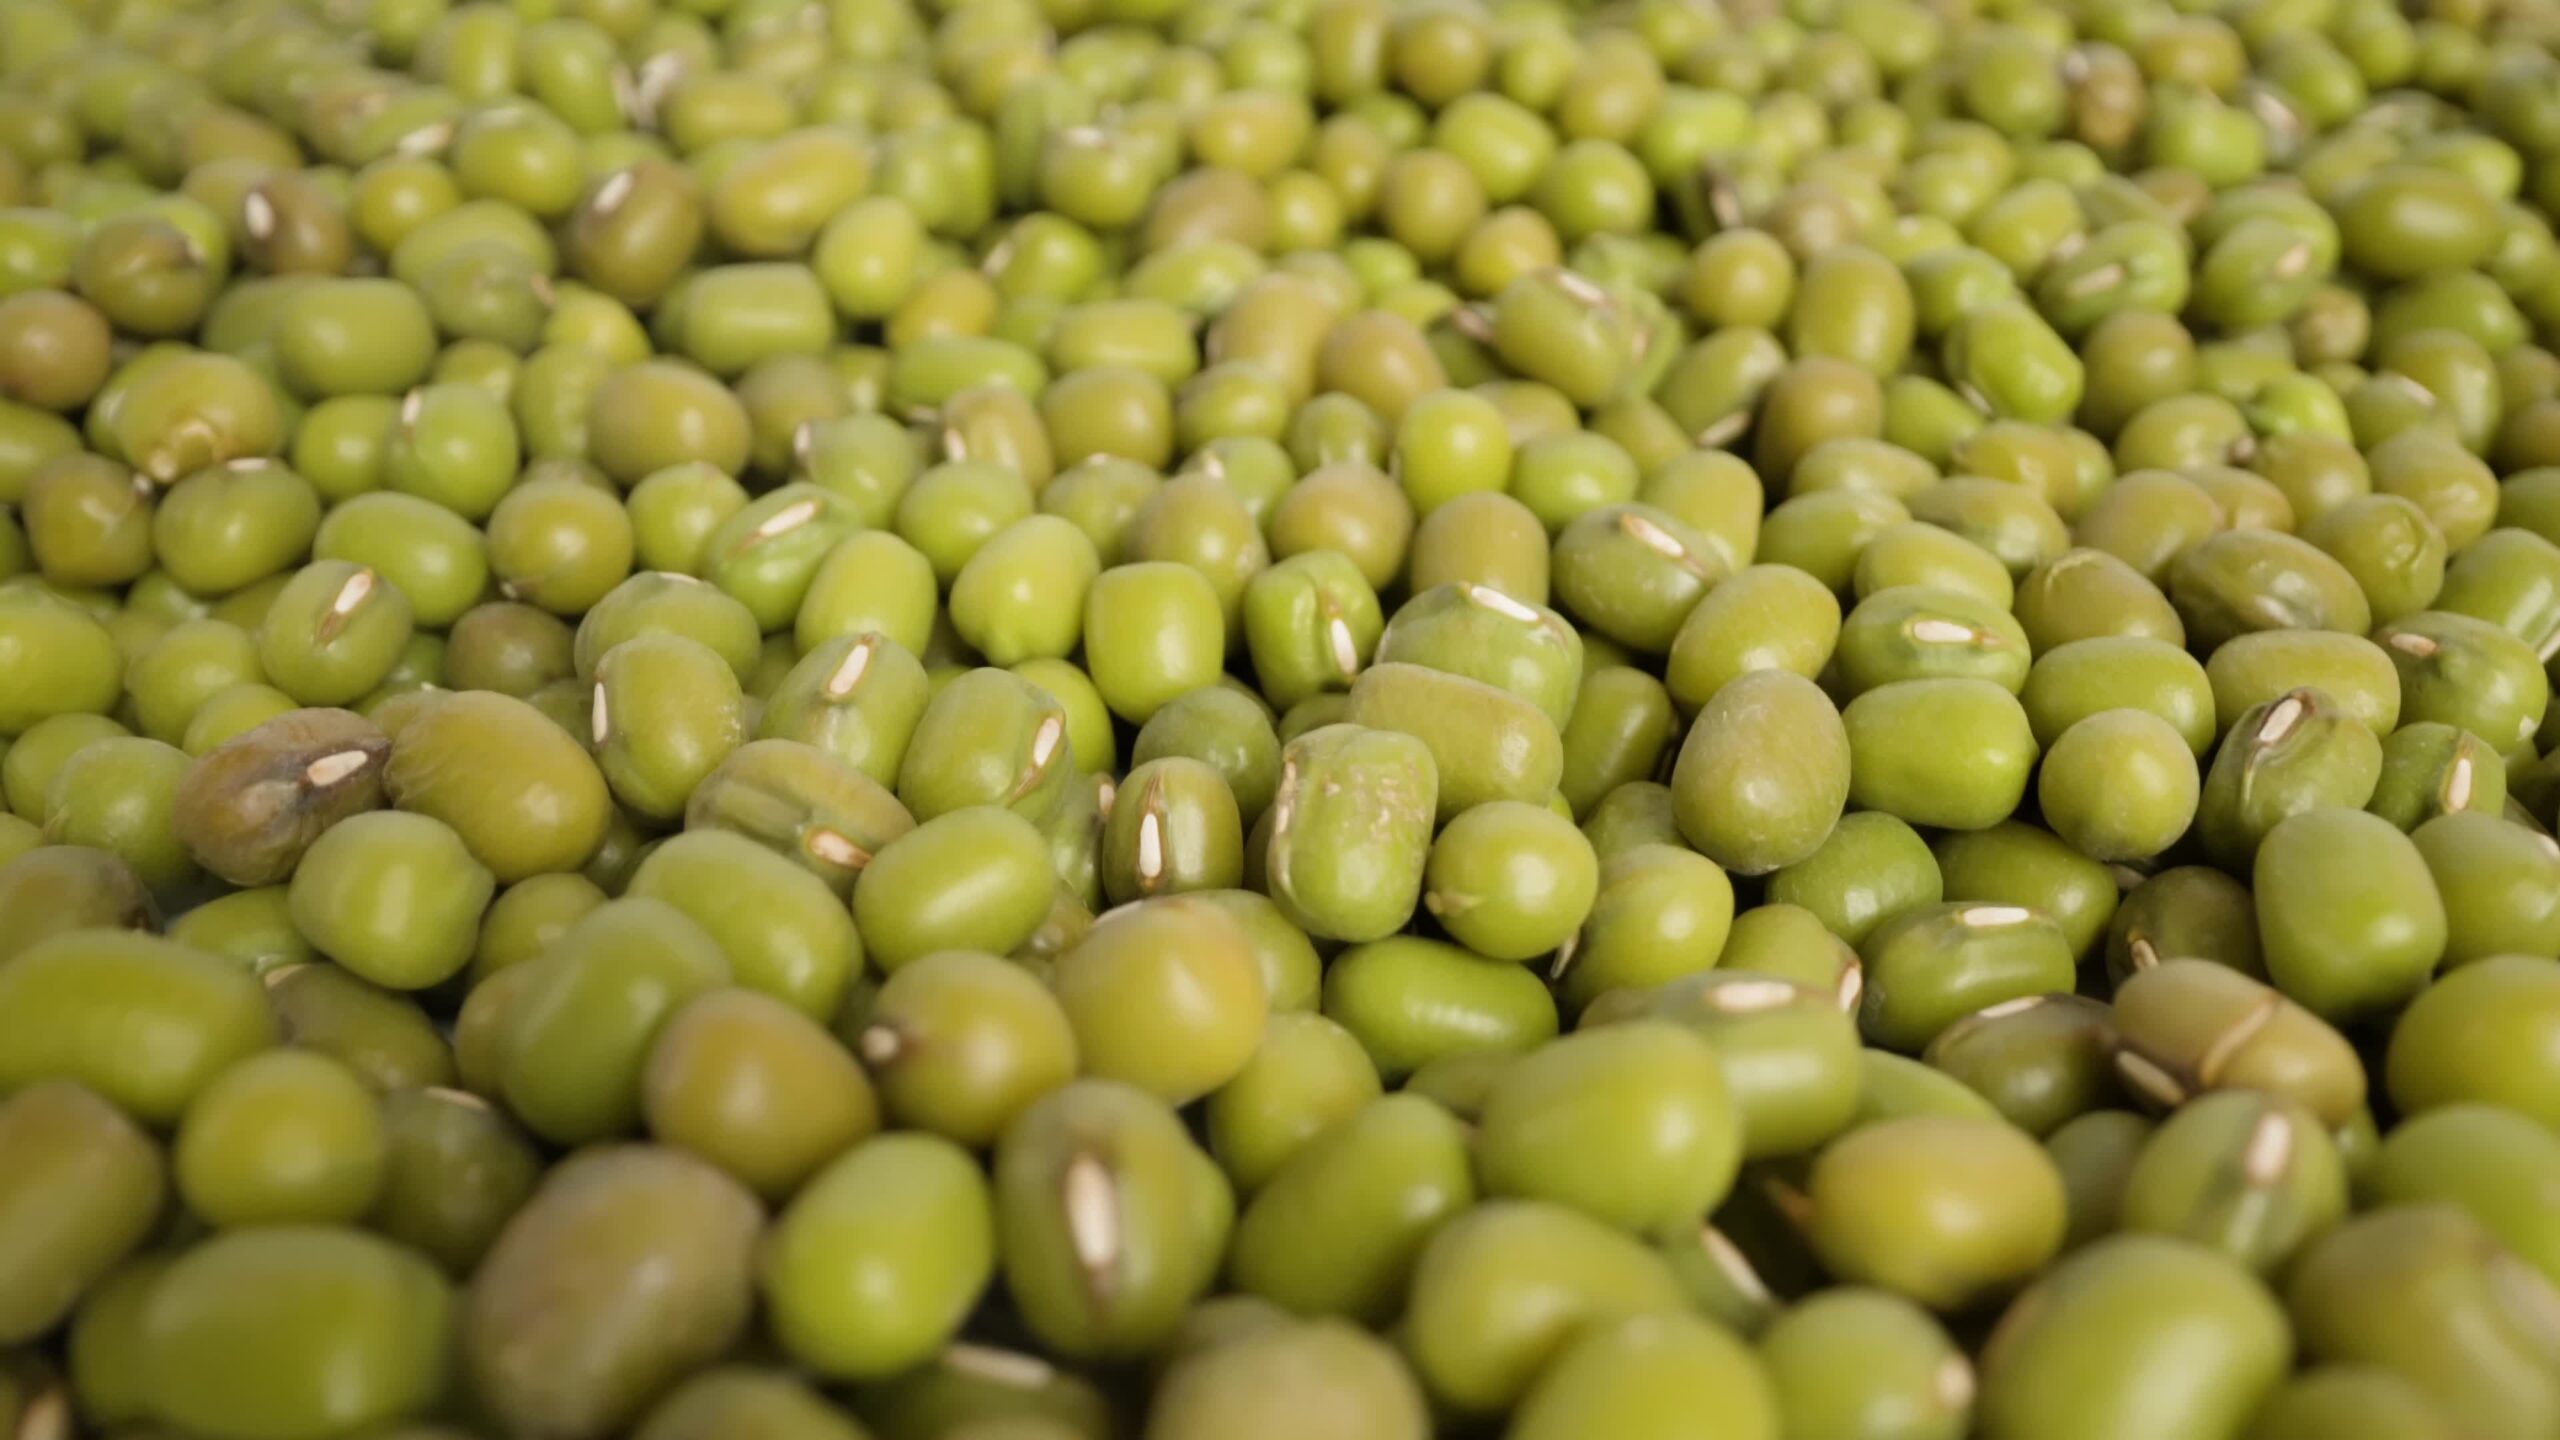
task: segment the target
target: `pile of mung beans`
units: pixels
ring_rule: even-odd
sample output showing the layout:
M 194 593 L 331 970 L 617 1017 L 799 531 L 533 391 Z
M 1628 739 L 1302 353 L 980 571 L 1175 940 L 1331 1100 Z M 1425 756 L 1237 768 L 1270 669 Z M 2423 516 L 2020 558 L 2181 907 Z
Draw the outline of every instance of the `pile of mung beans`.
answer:
M 0 1440 L 2560 1440 L 2560 0 L 0 0 Z

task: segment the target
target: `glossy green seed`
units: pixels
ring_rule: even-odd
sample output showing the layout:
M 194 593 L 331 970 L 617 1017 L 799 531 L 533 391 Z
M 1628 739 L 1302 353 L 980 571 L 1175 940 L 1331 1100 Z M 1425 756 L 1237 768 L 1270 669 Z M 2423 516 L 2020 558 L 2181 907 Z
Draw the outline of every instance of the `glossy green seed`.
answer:
M 240 1059 L 276 1044 L 277 1028 L 259 986 L 245 969 L 213 955 L 157 937 L 113 930 L 78 930 L 57 935 L 17 953 L 0 972 L 0 1080 L 12 1090 L 49 1078 L 74 1079 L 138 1118 L 156 1125 L 172 1124 L 207 1086 Z M 116 1043 L 116 1037 L 148 1036 L 148 1044 Z
M 1425 873 L 1424 906 L 1445 930 L 1475 952 L 1499 959 L 1527 960 L 1556 949 L 1579 929 L 1591 911 L 1599 888 L 1600 866 L 1589 842 L 1564 818 L 1547 809 L 1518 802 L 1493 802 L 1461 812 L 1434 840 Z
M 2460 1424 L 2492 1433 L 2545 1424 L 2560 1406 L 2560 1379 L 2548 1362 L 2544 1328 L 2555 1293 L 2551 1285 L 2458 1208 L 2440 1204 L 2396 1206 L 2369 1212 L 2335 1228 L 2308 1250 L 2288 1278 L 2285 1297 L 2304 1352 L 2319 1361 L 2376 1365 L 2413 1382 Z M 2447 1344 L 2457 1325 L 2465 1340 Z
M 1437 772 L 1430 748 L 1410 735 L 1349 725 L 1326 725 L 1291 740 L 1282 750 L 1280 784 L 1266 818 L 1268 837 L 1264 867 L 1270 894 L 1290 919 L 1314 936 L 1354 941 L 1373 940 L 1392 933 L 1406 923 L 1419 899 L 1438 789 Z
M 629 1133 L 642 1117 L 643 1073 L 659 1029 L 686 1000 L 728 982 L 728 963 L 714 942 L 693 922 L 664 902 L 634 898 L 601 905 L 571 927 L 542 958 L 501 974 L 524 973 L 513 985 L 495 1042 L 496 1078 L 509 1108 L 530 1130 L 557 1143 L 578 1143 Z
M 1427 1388 L 1443 1403 L 1462 1412 L 1482 1414 L 1504 1410 L 1528 1390 L 1537 1372 L 1566 1346 L 1581 1323 L 1602 1316 L 1683 1313 L 1688 1303 L 1670 1269 L 1641 1243 L 1564 1207 L 1528 1200 L 1483 1203 L 1441 1229 L 1424 1252 L 1414 1276 L 1412 1305 L 1407 1313 L 1407 1350 Z
M 994 1273 L 995 1225 L 988 1183 L 966 1151 L 937 1137 L 891 1135 L 872 1139 L 846 1152 L 814 1177 L 781 1215 L 763 1250 L 760 1278 L 765 1303 L 785 1350 L 822 1374 L 855 1380 L 905 1371 L 945 1345 Z
M 1718 1062 L 1742 1126 L 1742 1151 L 1748 1159 L 1804 1154 L 1837 1136 L 1855 1118 L 1859 1088 L 1859 1039 L 1854 1021 L 1833 991 L 1749 970 L 1722 969 L 1669 982 L 1648 992 L 1618 991 L 1602 997 L 1583 1013 L 1584 1026 L 1647 1018 L 1673 1023 L 1706 1041 Z
M 753 1303 L 753 1247 L 763 1216 L 751 1194 L 711 1166 L 679 1151 L 646 1146 L 609 1146 L 587 1151 L 555 1167 L 500 1235 L 461 1301 L 462 1368 L 482 1401 L 511 1426 L 567 1434 L 602 1434 L 629 1422 L 674 1378 L 714 1360 L 740 1336 Z
M 1367 668 L 1350 689 L 1347 717 L 1352 724 L 1416 738 L 1429 753 L 1436 784 L 1437 814 L 1445 821 L 1470 808 L 1499 801 L 1536 801 L 1553 792 L 1563 770 L 1562 736 L 1534 705 L 1491 685 L 1414 664 L 1387 661 Z
M 1981 1358 L 1981 1433 L 2010 1440 L 2058 1432 L 2132 1440 L 2237 1430 L 2283 1376 L 2293 1348 L 2281 1308 L 2242 1267 L 2202 1247 L 2160 1236 L 2110 1236 L 2072 1255 L 2011 1306 Z
M 2238 1091 L 2207 1096 L 2173 1114 L 2150 1138 L 2125 1179 L 2120 1216 L 2126 1230 L 2174 1235 L 2210 1246 L 2263 1273 L 2279 1269 L 2301 1245 L 2340 1220 L 2347 1209 L 2347 1179 L 2334 1144 L 2311 1115 L 2291 1103 Z
M 452 1297 L 445 1281 L 421 1257 L 363 1232 L 325 1225 L 248 1228 L 215 1238 L 182 1255 L 154 1287 L 142 1318 L 142 1344 L 150 1359 L 148 1389 L 153 1410 L 206 1435 L 315 1437 L 412 1418 L 430 1406 L 445 1384 Z
M 1675 833 L 1640 839 L 1606 858 L 1600 876 L 1600 886 L 1582 929 L 1559 952 L 1549 972 L 1561 979 L 1567 1005 L 1580 1009 L 1611 990 L 1644 988 L 1708 970 L 1720 963 L 1737 920 L 1732 881 L 1715 863 L 1681 845 Z
M 1864 807 L 1885 811 L 1912 824 L 1979 830 L 2007 817 L 2023 795 L 2038 749 L 2024 711 L 2012 695 L 1987 680 L 1954 678 L 1898 680 L 1861 695 L 1840 712 L 1850 751 L 1850 799 Z
M 2553 1137 L 2526 1118 L 2502 1107 L 2484 1104 L 2457 1104 L 2431 1110 L 2394 1128 L 2377 1153 L 2372 1183 L 2383 1204 L 2455 1203 L 2495 1234 L 2499 1240 L 2549 1278 L 2560 1262 L 2547 1212 L 2531 1200 L 2544 1191 L 2560 1153 L 2554 1150 Z
M 2057 834 L 2086 856 L 2099 861 L 2136 860 L 2164 852 L 2184 834 L 2195 817 L 2202 785 L 2197 766 L 2184 738 L 2167 721 L 2147 712 L 2127 709 L 2100 712 L 2074 723 L 2049 744 L 2038 777 L 2038 807 Z
M 1676 1435 L 1684 1414 L 1713 1413 L 1733 1436 L 1773 1437 L 1780 1434 L 1780 1399 L 1759 1358 L 1723 1327 L 1699 1316 L 1643 1315 L 1598 1324 L 1563 1348 L 1522 1398 L 1511 1431 L 1525 1440 L 1546 1440 L 1599 1433 L 1636 1437 Z
M 1725 867 L 1750 874 L 1765 873 L 1814 854 L 1836 823 L 1860 772 L 1842 716 L 1811 682 L 1782 669 L 1750 672 L 1722 686 L 1700 713 L 1682 747 L 1671 781 L 1682 832 L 1694 846 Z M 1773 755 L 1789 761 L 1773 785 L 1768 768 Z
M 1039 1338 L 1057 1354 L 1098 1357 L 1151 1351 L 1168 1339 L 1190 1303 L 1209 1286 L 1231 1222 L 1233 1200 L 1215 1166 L 1192 1145 L 1173 1113 L 1142 1092 L 1110 1081 L 1082 1079 L 1035 1102 L 1007 1131 L 995 1158 L 994 1180 L 999 1249 L 1006 1288 Z
M 172 1153 L 177 1188 L 192 1212 L 216 1225 L 347 1222 L 362 1216 L 373 1206 L 385 1175 L 387 1145 L 378 1103 L 353 1071 L 332 1059 L 298 1050 L 277 1050 L 244 1061 L 217 1079 L 190 1108 Z
M 1333 1126 L 1306 1141 L 1272 1176 L 1239 1217 L 1230 1267 L 1237 1286 L 1300 1313 L 1337 1315 L 1371 1323 L 1394 1313 L 1406 1297 L 1416 1263 L 1433 1233 L 1472 1205 L 1477 1193 L 1463 1130 L 1455 1117 L 1428 1099 L 1403 1095 L 1371 1100 Z
M 1242 1194 L 1257 1191 L 1318 1136 L 1380 1095 L 1382 1086 L 1376 1068 L 1351 1032 L 1320 1015 L 1281 1011 L 1268 1018 L 1253 1055 L 1238 1074 L 1209 1098 L 1206 1114 L 1211 1152 Z
M 2257 855 L 2253 878 L 2268 976 L 2284 993 L 2325 1019 L 2344 1021 L 2394 1007 L 2418 994 L 2442 957 L 2446 933 L 2445 908 L 2420 851 L 2394 825 L 2362 811 L 2314 810 L 2290 818 L 2270 830 Z
M 1899 1297 L 1872 1289 L 1844 1287 L 1812 1295 L 1782 1311 L 1757 1341 L 1784 1416 L 1810 1435 L 1841 1436 L 1899 1434 L 1913 1440 L 1951 1440 L 1965 1433 L 1976 1391 L 1973 1367 L 1930 1315 Z M 1858 1356 L 1857 1365 L 1845 1367 L 1839 1361 L 1844 1353 Z
M 1181 895 L 1139 903 L 1106 916 L 1057 962 L 1052 982 L 1075 1035 L 1083 1071 L 1137 1087 L 1177 1105 L 1190 1102 L 1232 1079 L 1250 1059 L 1268 1011 L 1268 997 L 1243 928 L 1221 908 Z
M 2002 1002 L 1960 1020 L 1936 1036 L 1922 1056 L 1927 1064 L 1959 1079 L 1990 1101 L 2003 1116 L 2029 1133 L 2049 1137 L 2079 1117 L 2120 1098 L 2113 1063 L 2114 1034 L 2106 1008 L 2081 996 L 2055 994 Z
M 21 1088 L 0 1106 L 0 1153 L 11 1161 L 0 1189 L 0 1209 L 13 1219 L 5 1251 L 1 1251 L 0 1332 L 17 1345 L 53 1329 L 83 1296 L 144 1238 L 161 1209 L 167 1187 L 164 1164 L 155 1147 L 115 1106 L 71 1080 L 44 1080 Z
M 1741 1149 L 1740 1122 L 1714 1051 L 1693 1035 L 1670 1025 L 1642 1022 L 1574 1035 L 1543 1047 L 1502 1070 L 1487 1098 L 1477 1137 L 1480 1170 L 1493 1194 L 1557 1201 L 1635 1231 L 1658 1230 L 1698 1219 L 1716 1204 L 1732 1184 Z
M 1384 1076 L 1400 1078 L 1437 1059 L 1456 1055 L 1528 1050 L 1553 1037 L 1558 1027 L 1556 1002 L 1536 973 L 1515 964 L 1485 959 L 1452 944 L 1415 937 L 1395 937 L 1353 947 L 1338 956 L 1325 973 L 1322 1012 L 1356 1036 Z
M 2055 921 L 2042 913 L 2012 904 L 1959 901 L 1914 909 L 1874 929 L 1860 950 L 1867 977 L 1860 1003 L 1860 1027 L 1873 1043 L 1915 1052 L 1963 1016 L 2002 1002 L 2070 988 L 2074 968 L 2070 947 Z
M 1855 1282 L 1877 1284 L 1935 1309 L 1958 1310 L 2013 1288 L 2041 1268 L 2061 1244 L 2066 1202 L 2059 1174 L 2034 1140 L 2004 1123 L 1916 1116 L 1857 1128 L 1818 1157 L 1804 1192 L 1812 1240 L 1829 1269 Z
M 1036 827 L 1009 811 L 979 805 L 952 811 L 921 823 L 876 852 L 855 889 L 854 917 L 868 955 L 889 974 L 938 949 L 973 949 L 1005 954 L 1033 932 L 1048 910 L 1053 877 L 1045 843 Z

